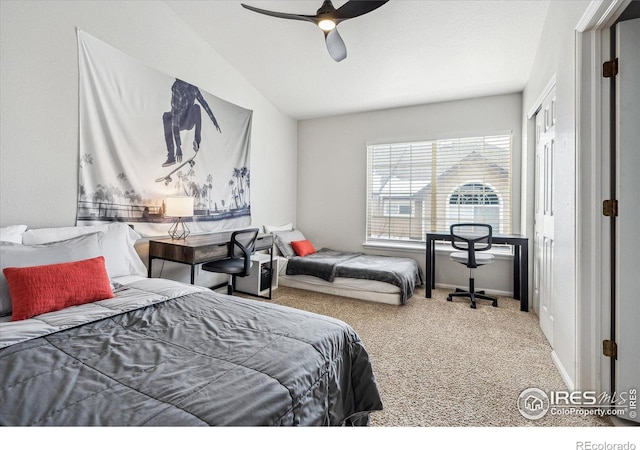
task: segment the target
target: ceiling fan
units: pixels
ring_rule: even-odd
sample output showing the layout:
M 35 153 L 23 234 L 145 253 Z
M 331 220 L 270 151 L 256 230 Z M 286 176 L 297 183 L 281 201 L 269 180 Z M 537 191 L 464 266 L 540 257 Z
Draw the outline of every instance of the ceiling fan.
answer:
M 250 6 L 243 3 L 242 6 L 247 9 L 255 12 L 279 18 L 308 21 L 314 23 L 323 31 L 328 51 L 330 55 L 334 60 L 339 62 L 347 57 L 346 47 L 336 28 L 339 23 L 345 20 L 360 16 L 370 12 L 385 4 L 389 0 L 377 1 L 370 1 L 350 0 L 336 10 L 330 0 L 325 0 L 322 5 L 317 11 L 316 15 L 305 15 L 285 13 L 270 11 Z

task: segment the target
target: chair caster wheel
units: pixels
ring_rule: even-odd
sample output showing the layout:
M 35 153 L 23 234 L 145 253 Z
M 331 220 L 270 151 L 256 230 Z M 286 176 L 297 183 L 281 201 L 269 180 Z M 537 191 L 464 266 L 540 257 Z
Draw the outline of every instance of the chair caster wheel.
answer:
M 476 305 L 475 303 L 471 303 L 470 308 L 475 309 L 476 309 Z
M 450 294 L 447 298 L 447 301 L 452 301 L 452 298 Z

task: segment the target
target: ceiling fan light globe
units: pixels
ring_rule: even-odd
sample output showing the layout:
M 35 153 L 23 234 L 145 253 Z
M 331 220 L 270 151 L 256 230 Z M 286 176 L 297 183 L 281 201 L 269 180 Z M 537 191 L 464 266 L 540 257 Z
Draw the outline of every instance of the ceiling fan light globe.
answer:
M 319 28 L 325 31 L 330 31 L 334 29 L 336 25 L 332 20 L 328 19 L 323 19 L 318 22 L 318 24 Z

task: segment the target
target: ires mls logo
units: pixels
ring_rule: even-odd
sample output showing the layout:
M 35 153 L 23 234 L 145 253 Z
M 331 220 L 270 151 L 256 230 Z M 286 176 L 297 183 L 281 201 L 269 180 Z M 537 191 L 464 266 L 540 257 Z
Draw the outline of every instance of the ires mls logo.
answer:
M 545 416 L 549 409 L 550 403 L 548 395 L 540 389 L 536 388 L 528 388 L 521 392 L 518 398 L 517 403 L 518 409 L 523 417 L 532 420 L 536 420 Z
M 552 415 L 579 415 L 584 416 L 589 415 L 612 416 L 635 418 L 637 414 L 637 389 L 632 389 L 624 392 L 609 394 L 605 392 L 599 393 L 595 391 L 551 391 L 547 393 L 537 388 L 527 388 L 519 395 L 517 403 L 518 409 L 523 417 L 532 420 L 537 420 L 543 417 L 548 413 Z

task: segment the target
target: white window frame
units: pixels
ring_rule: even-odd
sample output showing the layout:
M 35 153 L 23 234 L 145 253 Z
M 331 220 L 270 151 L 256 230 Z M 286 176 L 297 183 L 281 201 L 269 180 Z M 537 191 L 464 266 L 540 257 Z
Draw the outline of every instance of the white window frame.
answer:
M 399 152 L 406 152 L 405 148 L 414 146 L 424 152 L 424 147 L 441 143 L 443 149 L 445 145 L 453 141 L 462 147 L 462 154 L 465 154 L 464 144 L 458 144 L 476 138 L 482 140 L 487 148 L 492 139 L 501 137 L 508 140 L 507 147 L 501 147 L 501 151 L 508 150 L 508 155 L 500 160 L 503 175 L 502 188 L 498 190 L 491 181 L 491 176 L 483 179 L 468 178 L 461 181 L 457 187 L 448 192 L 438 191 L 438 195 L 446 195 L 446 202 L 443 206 L 440 200 L 438 204 L 440 221 L 444 213 L 445 218 L 450 217 L 449 212 L 451 196 L 460 188 L 467 184 L 476 183 L 488 186 L 497 196 L 499 204 L 495 207 L 499 208 L 498 219 L 502 225 L 493 233 L 500 234 L 511 233 L 513 225 L 514 207 L 514 174 L 513 170 L 514 148 L 514 134 L 512 130 L 489 133 L 468 137 L 464 136 L 406 142 L 367 143 L 366 228 L 365 232 L 366 240 L 363 246 L 371 248 L 424 248 L 425 234 L 430 231 L 443 231 L 429 229 L 429 222 L 423 215 L 425 210 L 419 211 L 414 200 L 411 204 L 412 214 L 393 214 L 389 211 L 391 196 L 384 200 L 386 203 L 382 216 L 379 209 L 374 213 L 375 202 L 374 197 L 374 178 L 373 156 L 374 148 L 382 148 L 389 145 L 390 167 L 395 165 L 393 158 L 393 147 L 397 147 Z M 423 232 L 410 231 L 410 235 L 403 235 L 393 236 L 394 231 L 389 231 L 389 235 L 379 234 L 375 237 L 371 231 L 375 220 L 391 221 L 395 218 L 406 218 L 421 220 Z M 483 157 L 483 161 L 491 162 L 491 158 Z M 509 197 L 505 206 L 505 196 Z M 470 155 L 476 151 L 471 149 Z M 377 191 L 380 184 L 375 187 Z M 507 181 L 504 181 L 505 173 Z M 377 173 L 378 180 L 380 172 Z

